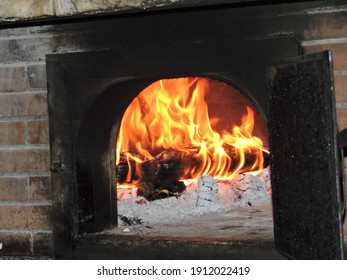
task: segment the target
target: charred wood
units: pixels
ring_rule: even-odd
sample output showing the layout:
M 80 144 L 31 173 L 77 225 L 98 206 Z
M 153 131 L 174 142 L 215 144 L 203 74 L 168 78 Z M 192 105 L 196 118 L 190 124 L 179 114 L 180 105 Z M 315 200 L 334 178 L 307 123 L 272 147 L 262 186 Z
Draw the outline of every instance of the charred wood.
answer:
M 185 190 L 185 186 L 183 182 L 179 181 L 179 178 L 182 178 L 184 174 L 184 169 L 188 166 L 198 166 L 203 164 L 201 160 L 194 156 L 198 153 L 198 149 L 193 147 L 185 151 L 181 151 L 173 149 L 168 149 L 159 153 L 151 160 L 144 161 L 143 163 L 136 165 L 135 160 L 127 160 L 127 156 L 123 153 L 121 156 L 120 162 L 117 167 L 117 183 L 121 184 L 125 182 L 129 172 L 129 165 L 132 173 L 130 177 L 132 182 L 139 179 L 135 171 L 136 167 L 140 169 L 141 176 L 140 183 L 137 185 L 138 189 L 138 194 L 144 197 L 148 200 L 158 199 L 168 197 L 176 194 L 181 193 Z M 237 153 L 234 147 L 229 146 L 223 147 L 227 154 L 232 158 L 233 162 L 229 170 L 233 170 L 239 163 Z M 246 154 L 245 165 L 250 167 L 256 162 L 256 155 L 251 153 Z M 269 164 L 269 155 L 263 152 L 265 167 Z
M 179 181 L 177 178 L 173 177 L 169 178 L 165 179 L 167 180 L 158 180 L 154 182 L 146 182 L 140 183 L 140 184 L 136 186 L 138 187 L 137 194 L 144 197 L 149 201 L 166 198 L 169 197 L 174 196 L 181 193 L 185 190 L 186 187 L 183 182 Z
M 130 218 L 123 215 L 118 215 L 118 216 L 120 219 L 124 224 L 125 225 L 131 226 L 134 225 L 138 225 L 143 224 L 143 223 L 142 219 L 136 218 Z
M 131 180 L 138 179 L 138 178 L 135 172 L 136 170 L 136 163 L 135 161 L 130 159 L 128 162 L 128 159 L 127 154 L 130 154 L 139 158 L 141 158 L 141 156 L 133 152 L 128 151 L 130 152 L 124 152 L 120 155 L 120 159 L 119 163 L 116 168 L 116 179 L 117 183 L 121 184 L 125 183 L 129 172 L 129 166 L 130 164 L 131 174 Z

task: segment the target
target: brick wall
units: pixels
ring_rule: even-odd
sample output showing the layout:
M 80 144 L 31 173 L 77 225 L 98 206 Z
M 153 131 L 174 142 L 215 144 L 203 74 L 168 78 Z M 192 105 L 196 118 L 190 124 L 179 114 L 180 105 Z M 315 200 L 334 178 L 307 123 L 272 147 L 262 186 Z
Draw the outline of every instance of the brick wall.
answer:
M 56 30 L 55 26 L 41 26 L 0 29 L 0 256 L 19 255 L 42 257 L 53 257 L 52 220 L 52 196 L 50 162 L 48 113 L 45 55 L 53 53 L 83 51 L 83 46 L 69 37 L 65 30 Z
M 45 54 L 49 53 L 79 51 L 84 50 L 83 42 L 76 42 L 67 39 L 63 29 L 50 26 L 30 27 L 0 29 L 0 202 L 0 255 L 25 255 L 49 257 L 53 254 L 52 237 L 52 227 L 49 143 L 49 135 L 47 105 L 47 93 L 45 71 Z M 325 49 L 332 49 L 334 58 L 335 80 L 338 122 L 340 129 L 347 128 L 347 11 L 329 11 L 330 15 L 326 17 L 318 15 L 323 20 L 312 26 L 306 27 L 297 34 L 303 42 L 305 52 L 310 53 Z M 341 21 L 341 12 L 346 14 Z M 76 32 L 84 32 L 82 27 Z M 347 235 L 347 222 L 344 229 Z M 340 18 L 337 23 L 333 18 Z M 66 36 L 71 38 L 71 33 Z
M 0 241 L 2 245 L 0 255 L 23 255 L 50 256 L 52 252 L 51 205 L 51 196 L 49 144 L 47 101 L 47 92 L 45 78 L 45 64 L 44 59 L 45 53 L 52 52 L 47 41 L 47 34 L 43 33 L 45 40 L 41 40 L 40 36 L 28 36 L 27 32 L 35 33 L 35 28 L 22 28 L 9 30 L 0 30 L 0 158 Z M 39 55 L 37 49 L 41 50 Z

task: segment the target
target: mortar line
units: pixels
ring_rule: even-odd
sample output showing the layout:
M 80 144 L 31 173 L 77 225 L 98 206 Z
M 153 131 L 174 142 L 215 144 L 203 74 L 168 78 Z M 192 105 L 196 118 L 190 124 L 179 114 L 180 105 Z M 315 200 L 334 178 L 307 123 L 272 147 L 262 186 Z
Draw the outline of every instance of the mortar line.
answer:
M 23 117 L 0 117 L 0 122 L 17 122 L 40 121 L 49 121 L 48 116 L 44 115 L 46 116 L 41 116 Z
M 347 43 L 347 37 L 342 37 L 344 38 L 338 38 L 320 39 L 312 40 L 302 41 L 301 43 L 303 47 L 310 46 L 320 45 L 333 44 L 343 44 Z
M 48 150 L 50 149 L 50 145 L 48 144 L 32 144 L 28 145 L 1 145 L 0 147 L 0 151 L 5 151 L 22 150 L 24 151 L 29 150 Z
M 38 233 L 53 233 L 53 230 L 43 229 L 26 228 L 24 229 L 0 229 L 0 233 L 31 233 L 31 232 L 35 234 Z
M 35 94 L 33 93 L 40 94 L 47 94 L 47 88 L 28 88 L 23 90 L 17 91 L 0 91 L 0 94 L 3 95 L 23 94 Z
M 67 32 L 71 36 L 73 35 L 67 31 L 65 30 L 58 31 L 54 30 L 55 31 L 51 31 L 47 30 L 49 31 L 42 31 L 42 33 L 21 34 L 19 35 L 2 35 L 0 31 L 0 42 L 3 41 L 21 40 L 32 39 L 48 39 L 55 40 L 56 37 L 65 37 Z M 90 32 L 92 31 L 80 29 L 82 30 L 75 30 L 74 34 L 85 34 L 86 32 Z
M 39 33 L 41 34 L 31 34 L 13 35 L 9 35 L 8 37 L 2 36 L 0 37 L 0 41 L 4 41 L 19 40 L 31 39 L 42 38 L 52 38 L 53 36 L 57 36 L 59 35 L 51 34 Z
M 43 60 L 31 61 L 16 61 L 0 62 L 0 67 L 22 67 L 35 65 L 45 65 L 46 63 L 45 59 L 41 59 Z
M 347 74 L 347 70 L 335 70 L 334 72 L 334 76 L 346 76 Z
M 34 90 L 27 90 L 14 92 L 8 91 L 10 92 L 4 91 L 0 92 L 0 96 L 13 95 L 27 95 L 34 94 L 47 95 L 47 89 L 42 89 L 38 90 L 36 89 Z
M 49 172 L 37 172 L 33 173 L 27 172 L 11 173 L 5 172 L 4 173 L 0 173 L 0 178 L 19 178 L 36 177 L 51 177 L 51 173 Z
M 337 102 L 336 105 L 336 109 L 346 109 L 347 107 L 347 102 Z
M 41 201 L 0 201 L 0 207 L 3 206 L 52 206 L 52 202 L 50 201 L 43 201 L 39 200 Z
M 2 175 L 0 172 L 0 178 L 19 178 L 24 179 L 22 178 L 27 178 L 28 175 L 26 174 L 7 174 L 3 173 Z

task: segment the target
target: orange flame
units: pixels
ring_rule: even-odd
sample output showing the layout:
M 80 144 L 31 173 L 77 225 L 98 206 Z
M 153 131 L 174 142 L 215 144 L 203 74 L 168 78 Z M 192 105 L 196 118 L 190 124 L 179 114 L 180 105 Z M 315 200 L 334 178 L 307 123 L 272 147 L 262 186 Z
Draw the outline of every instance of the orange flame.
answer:
M 152 160 L 161 152 L 169 149 L 175 152 L 175 156 L 182 160 L 183 174 L 180 174 L 180 179 L 195 179 L 204 174 L 208 174 L 221 179 L 231 179 L 241 172 L 260 172 L 263 168 L 264 159 L 263 152 L 269 153 L 264 147 L 261 139 L 252 135 L 254 123 L 254 111 L 247 106 L 247 115 L 242 116 L 242 125 L 230 128 L 232 132 L 224 131 L 218 133 L 212 128 L 212 124 L 219 121 L 209 119 L 208 107 L 204 97 L 209 85 L 208 78 L 179 78 L 177 79 L 167 79 L 158 81 L 145 88 L 133 101 L 127 109 L 123 117 L 117 141 L 116 156 L 118 166 L 121 154 L 127 158 L 129 170 L 126 182 L 135 184 L 133 179 L 135 173 L 137 178 L 141 178 L 141 164 L 148 160 Z M 252 164 L 248 163 L 251 154 Z M 163 155 L 169 157 L 170 153 Z M 196 164 L 191 163 L 192 158 Z

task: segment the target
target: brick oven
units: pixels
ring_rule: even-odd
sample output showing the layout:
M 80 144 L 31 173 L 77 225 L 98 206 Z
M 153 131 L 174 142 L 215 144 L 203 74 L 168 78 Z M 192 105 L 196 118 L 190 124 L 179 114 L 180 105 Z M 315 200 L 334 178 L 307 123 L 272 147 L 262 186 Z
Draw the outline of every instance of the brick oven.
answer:
M 273 259 L 282 257 L 276 251 L 272 237 L 263 239 L 254 233 L 256 237 L 230 238 L 183 238 L 130 236 L 103 232 L 117 225 L 117 200 L 110 188 L 115 182 L 114 150 L 108 150 L 109 141 L 116 141 L 118 126 L 112 126 L 115 119 L 119 122 L 125 105 L 150 83 L 162 78 L 189 76 L 203 76 L 223 81 L 241 88 L 254 103 L 267 125 L 269 100 L 266 86 L 268 66 L 289 57 L 311 54 L 330 49 L 333 57 L 333 70 L 336 101 L 337 122 L 340 130 L 347 128 L 347 96 L 345 92 L 347 83 L 346 46 L 347 6 L 341 1 L 285 1 L 281 4 L 264 1 L 132 1 L 110 1 L 103 6 L 90 1 L 90 7 L 83 1 L 70 1 L 65 6 L 58 0 L 39 6 L 36 2 L 22 10 L 3 7 L 0 35 L 0 126 L 2 132 L 0 138 L 0 256 L 9 257 L 54 258 L 232 258 Z M 107 97 L 110 85 L 116 90 L 121 90 L 128 97 Z M 91 101 L 101 92 L 107 93 L 95 105 Z M 114 114 L 109 104 L 121 104 Z M 225 63 L 223 58 L 229 58 L 231 63 Z M 107 190 L 102 192 L 96 185 Z M 99 118 L 100 113 L 108 117 Z M 103 158 L 107 150 L 107 159 Z

